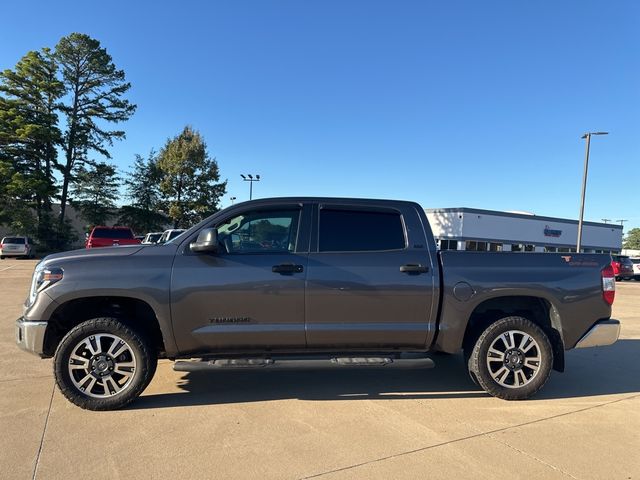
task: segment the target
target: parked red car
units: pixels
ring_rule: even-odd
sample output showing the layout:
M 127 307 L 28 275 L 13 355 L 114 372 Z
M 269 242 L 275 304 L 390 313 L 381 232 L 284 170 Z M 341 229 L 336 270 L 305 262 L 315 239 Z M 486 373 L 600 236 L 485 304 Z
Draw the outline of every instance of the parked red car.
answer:
M 630 280 L 634 278 L 634 274 L 633 263 L 628 256 L 618 255 L 612 255 L 612 267 L 613 267 L 616 280 Z
M 141 244 L 140 240 L 135 238 L 133 231 L 128 227 L 118 227 L 96 226 L 92 230 L 85 243 L 85 248 L 93 248 Z

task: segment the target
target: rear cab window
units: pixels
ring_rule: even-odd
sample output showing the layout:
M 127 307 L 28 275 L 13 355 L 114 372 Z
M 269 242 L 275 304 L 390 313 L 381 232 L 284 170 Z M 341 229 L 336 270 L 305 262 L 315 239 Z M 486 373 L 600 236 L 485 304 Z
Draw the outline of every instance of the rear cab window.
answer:
M 362 209 L 354 208 L 345 209 L 328 206 L 320 209 L 319 214 L 319 237 L 318 252 L 344 252 L 401 250 L 406 248 L 406 241 L 404 227 L 400 212 L 388 210 Z
M 97 228 L 93 230 L 91 237 L 96 238 L 119 239 L 133 239 L 134 237 L 133 233 L 131 229 L 121 228 L 116 229 L 106 228 Z
M 5 244 L 14 244 L 23 245 L 27 242 L 25 241 L 25 237 L 4 237 L 0 243 Z

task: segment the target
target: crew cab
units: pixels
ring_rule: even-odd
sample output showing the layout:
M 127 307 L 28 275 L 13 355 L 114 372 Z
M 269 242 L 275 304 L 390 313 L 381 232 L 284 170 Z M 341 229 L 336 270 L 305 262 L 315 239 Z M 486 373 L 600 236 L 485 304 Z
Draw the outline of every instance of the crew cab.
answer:
M 135 237 L 131 228 L 119 226 L 110 227 L 106 226 L 95 226 L 87 237 L 85 243 L 85 248 L 94 248 L 127 245 L 136 245 L 141 243 L 141 240 Z
M 438 251 L 424 210 L 416 203 L 404 201 L 297 197 L 256 200 L 237 204 L 217 213 L 162 246 L 141 245 L 75 251 L 47 256 L 36 268 L 23 316 L 16 323 L 17 345 L 42 357 L 53 357 L 56 382 L 67 399 L 83 408 L 98 410 L 120 408 L 135 399 L 152 379 L 158 358 L 174 359 L 177 371 L 259 368 L 302 368 L 312 365 L 330 368 L 434 367 L 430 352 L 463 352 L 470 377 L 491 395 L 508 400 L 531 398 L 546 382 L 552 369 L 563 371 L 565 350 L 611 344 L 617 340 L 621 323 L 610 316 L 616 286 L 609 254 L 576 254 Z

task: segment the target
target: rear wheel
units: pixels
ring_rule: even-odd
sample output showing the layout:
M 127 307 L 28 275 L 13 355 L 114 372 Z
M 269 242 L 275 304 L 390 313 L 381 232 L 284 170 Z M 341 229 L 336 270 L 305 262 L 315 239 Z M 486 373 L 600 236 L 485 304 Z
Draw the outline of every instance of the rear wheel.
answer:
M 54 359 L 54 372 L 58 386 L 67 399 L 84 409 L 95 410 L 109 410 L 123 407 L 139 396 L 153 378 L 157 364 L 157 358 L 143 337 L 115 318 L 96 318 L 82 323 L 71 330 L 62 340 L 56 351 Z
M 553 351 L 548 337 L 542 329 L 526 318 L 513 316 L 501 319 L 492 324 L 480 335 L 473 348 L 468 363 L 469 373 L 485 391 L 496 397 L 509 400 L 518 400 L 530 398 L 545 384 L 550 374 L 553 363 Z

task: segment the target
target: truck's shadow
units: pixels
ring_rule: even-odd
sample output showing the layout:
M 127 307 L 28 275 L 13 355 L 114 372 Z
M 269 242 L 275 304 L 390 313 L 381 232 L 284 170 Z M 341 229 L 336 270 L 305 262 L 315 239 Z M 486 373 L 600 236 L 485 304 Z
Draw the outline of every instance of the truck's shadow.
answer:
M 461 355 L 437 355 L 435 369 L 402 370 L 398 369 L 370 368 L 335 370 L 308 370 L 286 371 L 268 370 L 232 371 L 226 370 L 207 373 L 174 373 L 178 387 L 186 392 L 172 393 L 146 394 L 131 405 L 128 409 L 143 409 L 267 401 L 286 399 L 300 399 L 307 400 L 418 399 L 474 398 L 488 396 L 468 378 Z M 548 399 L 582 397 L 624 393 L 640 393 L 640 340 L 627 339 L 607 347 L 569 351 L 566 360 L 566 373 L 553 372 L 550 381 L 534 399 Z

